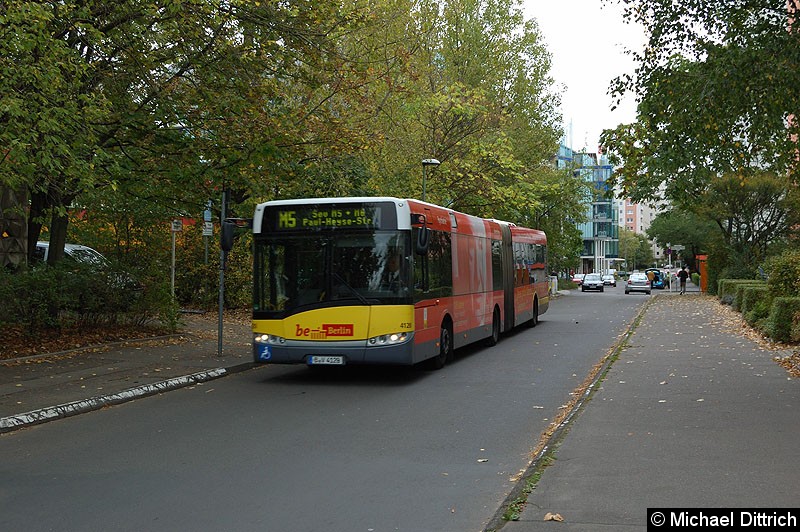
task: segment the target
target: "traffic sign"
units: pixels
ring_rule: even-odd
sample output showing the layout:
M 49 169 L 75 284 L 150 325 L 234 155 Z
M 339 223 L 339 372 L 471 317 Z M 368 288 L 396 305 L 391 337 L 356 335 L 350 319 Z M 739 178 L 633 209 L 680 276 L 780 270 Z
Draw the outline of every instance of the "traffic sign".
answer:
M 171 231 L 174 232 L 181 232 L 183 227 L 183 225 L 182 220 L 178 219 L 172 221 Z

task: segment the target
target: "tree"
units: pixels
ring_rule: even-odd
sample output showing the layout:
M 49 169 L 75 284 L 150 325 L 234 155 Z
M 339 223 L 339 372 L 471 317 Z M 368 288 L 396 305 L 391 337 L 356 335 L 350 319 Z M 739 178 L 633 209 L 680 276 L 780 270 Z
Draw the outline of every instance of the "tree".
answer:
M 146 203 L 160 218 L 200 210 L 209 198 L 218 197 L 222 187 L 233 188 L 240 201 L 252 195 L 292 194 L 306 165 L 354 152 L 366 143 L 370 132 L 360 125 L 375 110 L 363 104 L 364 86 L 400 66 L 399 56 L 391 54 L 393 45 L 370 40 L 367 51 L 377 58 L 383 48 L 383 63 L 363 61 L 365 50 L 359 47 L 364 31 L 380 34 L 380 26 L 396 19 L 397 9 L 408 9 L 402 1 L 368 6 L 354 1 L 334 4 L 300 1 L 282 5 L 271 2 L 192 0 L 144 3 L 133 0 L 111 3 L 95 1 L 49 3 L 13 0 L 0 7 L 3 37 L 0 41 L 0 92 L 3 96 L 1 142 L 6 149 L 0 162 L 0 183 L 5 187 L 30 189 L 29 237 L 31 250 L 48 215 L 53 261 L 59 258 L 67 230 L 67 206 L 88 201 Z
M 421 158 L 434 156 L 443 162 L 429 178 L 430 199 L 474 214 L 501 217 L 517 223 L 549 225 L 552 249 L 558 248 L 558 234 L 577 214 L 569 176 L 552 174 L 549 164 L 559 139 L 558 95 L 551 92 L 550 59 L 534 21 L 524 21 L 519 0 L 395 0 L 327 2 L 304 0 L 289 3 L 203 0 L 162 0 L 149 4 L 134 0 L 45 3 L 32 0 L 11 0 L 0 7 L 4 39 L 0 40 L 0 94 L 5 95 L 0 112 L 0 142 L 8 149 L 0 162 L 0 185 L 30 191 L 30 242 L 35 242 L 43 225 L 50 233 L 52 258 L 66 239 L 70 209 L 91 213 L 88 219 L 117 236 L 120 251 L 145 242 L 149 229 L 178 216 L 199 217 L 209 200 L 218 214 L 222 188 L 232 191 L 235 214 L 248 217 L 255 200 L 328 195 L 377 195 L 420 196 Z
M 0 137 L 9 148 L 0 167 L 0 179 L 5 186 L 24 185 L 30 190 L 29 251 L 33 247 L 48 213 L 50 217 L 51 263 L 62 256 L 67 226 L 67 208 L 84 192 L 97 187 L 114 186 L 122 174 L 119 169 L 136 165 L 141 152 L 159 152 L 163 161 L 172 150 L 164 148 L 166 139 L 181 139 L 175 86 L 196 72 L 196 65 L 216 59 L 215 47 L 223 40 L 223 26 L 214 5 L 200 1 L 162 5 L 128 1 L 109 4 L 104 2 L 68 2 L 56 4 L 14 0 L 1 8 L 5 31 L 1 53 L 4 69 L 14 74 L 0 77 L 0 90 L 8 100 L 2 111 L 5 127 Z
M 576 224 L 586 220 L 586 206 L 582 199 L 586 196 L 587 183 L 583 179 L 577 178 L 572 169 L 560 170 L 551 168 L 541 170 L 537 175 L 537 180 L 532 184 L 520 183 L 520 193 L 525 197 L 535 198 L 535 205 L 518 202 L 495 206 L 499 217 L 510 220 L 514 220 L 519 224 L 540 229 L 546 232 L 548 239 L 548 259 L 550 271 L 565 271 L 578 265 L 583 247 L 582 235 Z M 524 210 L 519 210 L 519 205 L 525 205 Z
M 0 7 L 0 70 L 0 92 L 3 96 L 3 105 L 0 109 L 0 144 L 5 147 L 0 164 L 0 185 L 15 190 L 25 190 L 31 201 L 29 219 L 39 221 L 52 205 L 60 207 L 53 212 L 53 227 L 65 228 L 65 208 L 80 189 L 93 181 L 94 172 L 93 165 L 104 159 L 103 154 L 91 150 L 90 146 L 96 145 L 99 135 L 90 127 L 110 111 L 105 98 L 97 98 L 85 82 L 90 76 L 90 67 L 76 55 L 75 48 L 82 48 L 88 54 L 85 40 L 92 28 L 79 24 L 64 24 L 45 3 L 13 0 Z M 39 233 L 39 225 L 28 223 L 28 250 L 30 255 Z M 56 245 L 52 253 L 53 261 L 63 255 L 63 234 L 61 246 Z
M 718 230 L 717 225 L 709 219 L 702 217 L 695 212 L 678 209 L 671 209 L 657 215 L 646 232 L 648 237 L 666 247 L 667 243 L 684 246 L 685 250 L 679 254 L 689 262 L 693 262 L 693 257 L 707 251 L 712 238 Z
M 691 210 L 673 209 L 656 217 L 648 231 L 648 236 L 662 243 L 669 242 L 686 246 L 687 254 L 692 257 L 712 249 L 724 255 L 729 267 L 739 275 L 752 276 L 767 257 L 772 245 L 781 248 L 790 242 L 800 220 L 800 193 L 796 187 L 790 185 L 787 177 L 782 177 L 763 172 L 746 177 L 729 175 L 711 179 L 708 190 L 699 197 Z
M 619 77 L 611 89 L 617 96 L 631 90 L 639 100 L 637 122 L 604 132 L 601 143 L 625 165 L 618 174 L 624 189 L 635 200 L 655 198 L 662 193 L 676 205 L 689 205 L 707 191 L 710 181 L 718 176 L 766 170 L 778 175 L 788 174 L 797 183 L 798 120 L 800 109 L 800 33 L 790 27 L 790 16 L 798 10 L 799 0 L 742 0 L 734 2 L 719 2 L 715 0 L 619 0 L 626 5 L 625 16 L 642 24 L 650 34 L 645 51 L 633 54 L 639 65 L 635 74 Z
M 621 258 L 625 259 L 626 267 L 630 270 L 636 270 L 650 266 L 653 262 L 653 255 L 652 248 L 646 237 L 626 228 L 620 228 L 619 237 L 619 251 Z
M 560 119 L 556 111 L 557 95 L 550 93 L 552 81 L 549 77 L 550 58 L 534 23 L 524 21 L 518 0 L 456 0 L 436 2 L 426 0 L 417 4 L 414 25 L 409 30 L 409 73 L 402 80 L 407 92 L 384 103 L 379 119 L 384 143 L 375 146 L 376 152 L 370 163 L 375 170 L 375 184 L 380 189 L 399 196 L 419 196 L 421 189 L 421 158 L 434 157 L 443 163 L 429 174 L 427 199 L 474 214 L 496 216 L 495 211 L 498 205 L 517 204 L 520 210 L 537 202 L 536 196 L 525 194 L 524 185 L 534 183 L 557 149 Z
M 764 172 L 749 176 L 725 175 L 712 181 L 707 192 L 701 197 L 697 209 L 699 214 L 716 225 L 722 242 L 729 250 L 731 265 L 739 271 L 752 275 L 766 258 L 771 245 L 785 243 L 796 233 L 800 217 L 800 191 L 794 186 L 790 186 L 788 177 Z

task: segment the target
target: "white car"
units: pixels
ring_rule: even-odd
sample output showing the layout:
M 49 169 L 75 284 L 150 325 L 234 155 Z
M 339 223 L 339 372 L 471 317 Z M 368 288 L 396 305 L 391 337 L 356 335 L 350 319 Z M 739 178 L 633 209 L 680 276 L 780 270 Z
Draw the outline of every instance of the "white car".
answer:
M 144 288 L 136 279 L 127 272 L 115 270 L 110 262 L 106 257 L 96 250 L 90 247 L 78 244 L 65 243 L 64 254 L 66 259 L 88 266 L 97 271 L 105 273 L 107 279 L 114 288 L 122 288 L 135 291 L 140 291 Z M 46 262 L 49 252 L 49 242 L 45 241 L 38 241 L 36 246 L 35 257 L 36 262 Z
M 109 267 L 109 261 L 104 256 L 94 249 L 87 246 L 76 244 L 72 244 L 66 243 L 64 249 L 65 256 L 81 263 L 102 267 Z M 37 259 L 46 263 L 49 251 L 49 242 L 45 241 L 38 241 L 36 247 L 35 255 Z
M 602 276 L 603 284 L 615 287 L 617 285 L 615 276 L 611 274 L 605 274 Z

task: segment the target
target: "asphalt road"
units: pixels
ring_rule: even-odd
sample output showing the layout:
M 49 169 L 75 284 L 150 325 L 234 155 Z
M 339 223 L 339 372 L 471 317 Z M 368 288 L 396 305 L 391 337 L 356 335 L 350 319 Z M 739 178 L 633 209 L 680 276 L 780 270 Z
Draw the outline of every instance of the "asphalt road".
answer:
M 0 507 L 7 530 L 49 530 L 338 531 L 481 531 L 502 504 L 520 472 L 527 467 L 542 433 L 594 366 L 625 331 L 648 296 L 625 295 L 621 285 L 601 293 L 572 292 L 555 300 L 537 328 L 515 330 L 492 348 L 476 347 L 459 350 L 456 361 L 440 371 L 428 372 L 413 368 L 336 368 L 320 371 L 294 366 L 265 366 L 216 381 L 0 436 Z

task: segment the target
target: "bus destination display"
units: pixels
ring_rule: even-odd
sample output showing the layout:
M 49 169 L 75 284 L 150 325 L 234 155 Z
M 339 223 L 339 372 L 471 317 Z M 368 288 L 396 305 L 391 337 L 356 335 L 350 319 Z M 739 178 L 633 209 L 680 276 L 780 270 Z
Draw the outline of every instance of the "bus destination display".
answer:
M 378 229 L 381 225 L 381 210 L 372 206 L 356 205 L 319 205 L 315 206 L 293 206 L 289 208 L 279 208 L 275 214 L 275 228 L 279 231 L 312 229 L 333 229 L 338 228 L 361 229 Z

